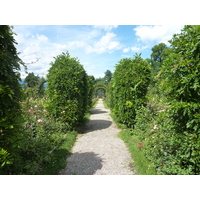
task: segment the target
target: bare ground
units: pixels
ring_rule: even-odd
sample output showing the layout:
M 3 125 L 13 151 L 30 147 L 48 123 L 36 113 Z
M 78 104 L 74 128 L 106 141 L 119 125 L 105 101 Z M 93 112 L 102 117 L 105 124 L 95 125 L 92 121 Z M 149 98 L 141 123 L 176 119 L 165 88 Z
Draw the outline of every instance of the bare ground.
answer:
M 137 173 L 133 165 L 133 161 L 127 148 L 123 141 L 117 137 L 120 130 L 118 129 L 110 116 L 109 117 L 110 110 L 104 108 L 102 100 L 99 101 L 95 109 L 91 109 L 91 116 L 90 120 L 86 125 L 83 131 L 83 134 L 79 135 L 75 144 L 72 150 L 72 154 L 67 160 L 67 165 L 65 169 L 61 170 L 60 174 L 63 175 L 133 175 Z

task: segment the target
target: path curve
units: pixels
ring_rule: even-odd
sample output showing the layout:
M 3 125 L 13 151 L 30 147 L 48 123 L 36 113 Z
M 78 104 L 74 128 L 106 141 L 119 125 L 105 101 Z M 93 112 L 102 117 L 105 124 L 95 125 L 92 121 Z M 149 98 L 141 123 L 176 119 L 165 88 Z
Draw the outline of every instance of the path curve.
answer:
M 67 160 L 67 167 L 60 172 L 61 175 L 133 175 L 137 173 L 131 163 L 133 162 L 126 146 L 122 140 L 117 136 L 120 130 L 116 126 L 111 117 L 109 116 L 110 110 L 104 108 L 102 100 L 100 99 L 95 109 L 90 109 L 91 115 L 90 120 L 87 124 L 83 134 L 77 140 L 72 150 L 72 154 Z

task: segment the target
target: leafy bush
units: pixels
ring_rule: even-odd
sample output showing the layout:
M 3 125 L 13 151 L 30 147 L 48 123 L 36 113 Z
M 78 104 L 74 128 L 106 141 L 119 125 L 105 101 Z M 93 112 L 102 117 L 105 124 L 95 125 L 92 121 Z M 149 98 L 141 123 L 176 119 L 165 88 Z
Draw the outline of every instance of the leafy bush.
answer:
M 56 120 L 50 116 L 48 112 L 44 109 L 45 99 L 39 99 L 35 100 L 31 98 L 21 103 L 22 105 L 22 111 L 25 121 L 23 128 L 23 138 L 21 139 L 21 143 L 20 148 L 18 152 L 20 159 L 16 160 L 16 158 L 9 166 L 10 171 L 9 173 L 14 174 L 38 174 L 44 162 L 46 163 L 51 161 L 51 151 L 55 148 L 60 145 L 60 144 L 65 138 L 65 137 L 69 132 L 69 128 L 66 123 Z M 1 173 L 7 174 L 8 170 Z
M 56 118 L 58 118 L 63 121 L 69 124 L 71 127 L 80 123 L 83 119 L 85 113 L 87 109 L 88 101 L 88 77 L 83 67 L 76 58 L 71 58 L 68 52 L 67 53 L 63 53 L 55 58 L 55 62 L 51 63 L 52 67 L 50 68 L 47 77 L 48 81 L 47 91 L 48 103 L 45 108 Z
M 120 60 L 118 64 L 116 65 L 116 69 L 114 73 L 113 80 L 112 78 L 110 89 L 112 93 L 111 95 L 112 109 L 118 118 L 120 122 L 126 124 L 130 127 L 135 124 L 136 110 L 140 108 L 141 106 L 146 104 L 146 95 L 148 86 L 150 79 L 150 67 L 147 62 L 140 57 L 140 55 L 136 55 L 132 60 L 132 58 L 128 58 Z

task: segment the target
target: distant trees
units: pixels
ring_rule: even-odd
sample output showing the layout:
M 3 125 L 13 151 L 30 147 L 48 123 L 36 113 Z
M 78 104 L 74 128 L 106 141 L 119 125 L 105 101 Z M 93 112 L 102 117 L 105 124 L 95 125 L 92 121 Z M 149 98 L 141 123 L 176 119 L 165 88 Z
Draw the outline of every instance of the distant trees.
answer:
M 108 69 L 105 73 L 105 75 L 103 79 L 108 82 L 110 82 L 111 79 L 113 75 L 111 71 L 109 70 Z
M 35 76 L 33 72 L 32 73 L 28 73 L 28 74 L 25 79 L 24 81 L 27 85 L 29 87 L 33 87 L 37 85 L 38 85 L 40 77 L 39 76 Z
M 30 73 L 29 72 L 24 81 L 26 83 L 25 88 L 25 94 L 29 96 L 31 96 L 35 98 L 36 97 L 42 97 L 44 95 L 45 87 L 44 89 L 44 84 L 46 81 L 47 80 L 43 77 L 35 76 L 33 72 Z

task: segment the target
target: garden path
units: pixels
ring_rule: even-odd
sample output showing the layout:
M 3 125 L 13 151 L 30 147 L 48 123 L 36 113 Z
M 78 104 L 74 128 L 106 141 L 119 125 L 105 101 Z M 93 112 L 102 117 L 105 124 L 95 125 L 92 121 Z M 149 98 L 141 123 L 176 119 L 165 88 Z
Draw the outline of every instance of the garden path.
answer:
M 117 136 L 120 130 L 116 126 L 111 117 L 109 116 L 110 110 L 104 108 L 102 100 L 100 99 L 95 109 L 90 110 L 91 114 L 90 121 L 86 125 L 83 131 L 83 134 L 79 134 L 79 136 L 72 150 L 72 154 L 67 160 L 67 167 L 60 172 L 61 175 L 132 175 L 137 174 L 132 164 L 133 162 L 126 146 L 122 140 Z

